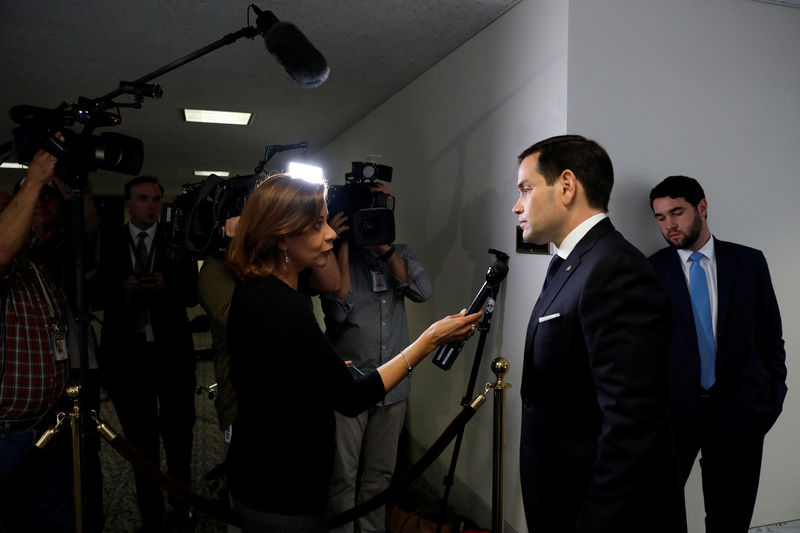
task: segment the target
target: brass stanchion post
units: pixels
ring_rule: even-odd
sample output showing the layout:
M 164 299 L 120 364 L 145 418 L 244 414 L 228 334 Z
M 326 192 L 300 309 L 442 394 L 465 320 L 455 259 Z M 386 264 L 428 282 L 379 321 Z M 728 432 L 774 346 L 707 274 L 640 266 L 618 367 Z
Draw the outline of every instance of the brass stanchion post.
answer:
M 79 397 L 81 388 L 80 385 L 67 386 L 67 396 L 73 400 L 73 406 L 70 415 L 71 432 L 72 442 L 73 476 L 75 518 L 75 532 L 83 532 L 82 517 L 83 498 L 82 487 L 82 451 L 80 415 L 80 404 Z
M 75 519 L 75 533 L 83 533 L 82 517 L 81 450 L 80 421 L 80 403 L 79 398 L 81 387 L 77 385 L 71 385 L 66 388 L 67 396 L 73 400 L 73 406 L 69 415 L 71 431 L 73 470 L 73 488 Z M 34 445 L 40 449 L 44 449 L 58 432 L 61 425 L 67 417 L 64 412 L 58 412 L 57 417 L 57 422 L 55 426 L 46 430 Z
M 504 382 L 503 378 L 510 368 L 509 362 L 505 358 L 500 357 L 493 360 L 491 367 L 492 371 L 497 377 L 496 383 L 490 384 L 494 389 L 493 438 L 493 469 L 492 492 L 492 533 L 502 533 L 504 528 L 503 507 L 503 480 L 505 433 L 505 389 L 512 386 Z

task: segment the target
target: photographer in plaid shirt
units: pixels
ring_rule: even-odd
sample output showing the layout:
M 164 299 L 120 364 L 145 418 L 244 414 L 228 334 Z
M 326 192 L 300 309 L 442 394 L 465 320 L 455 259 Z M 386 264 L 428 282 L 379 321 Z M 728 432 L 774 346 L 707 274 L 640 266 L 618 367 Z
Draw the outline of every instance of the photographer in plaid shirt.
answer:
M 53 178 L 56 157 L 40 149 L 34 156 L 23 184 L 7 206 L 0 213 L 0 530 L 4 526 L 8 531 L 73 532 L 70 445 L 67 433 L 62 431 L 42 450 L 26 455 L 40 435 L 55 422 L 55 404 L 61 395 L 69 375 L 70 363 L 66 345 L 67 304 L 65 296 L 46 267 L 28 256 L 33 214 L 40 205 L 40 192 Z

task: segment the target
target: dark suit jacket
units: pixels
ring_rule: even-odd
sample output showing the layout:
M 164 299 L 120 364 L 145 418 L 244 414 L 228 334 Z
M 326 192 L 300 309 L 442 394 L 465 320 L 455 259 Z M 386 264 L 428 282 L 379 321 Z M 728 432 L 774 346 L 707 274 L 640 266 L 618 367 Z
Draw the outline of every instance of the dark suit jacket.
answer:
M 715 239 L 718 297 L 717 333 L 716 388 L 723 411 L 720 430 L 730 438 L 763 437 L 778 417 L 787 390 L 785 379 L 787 374 L 780 316 L 766 261 L 762 253 L 755 249 Z M 699 355 L 688 287 L 677 250 L 668 246 L 651 256 L 650 260 L 671 296 L 674 333 L 672 356 L 672 415 L 679 439 L 682 428 L 691 427 L 698 417 L 698 397 L 700 373 Z
M 605 532 L 652 531 L 675 533 L 686 530 L 683 496 L 668 423 L 668 387 L 667 378 L 670 323 L 668 298 L 644 256 L 620 235 L 607 218 L 592 228 L 577 245 L 542 293 L 533 310 L 527 334 L 521 392 L 523 404 L 521 455 L 522 490 L 529 530 L 533 533 L 577 531 Z
M 132 299 L 122 291 L 122 281 L 133 274 L 128 227 L 124 225 L 104 243 L 99 275 L 100 279 L 99 291 L 104 312 L 101 340 L 101 367 L 107 379 L 132 379 L 140 370 L 167 372 L 194 373 L 194 358 L 192 337 L 189 329 L 186 308 L 197 304 L 197 266 L 193 260 L 168 260 L 162 235 L 157 232 L 154 242 L 153 272 L 162 272 L 166 288 L 145 301 Z M 143 357 L 134 350 L 133 340 L 137 334 L 135 330 L 137 311 L 140 305 L 148 305 L 155 338 L 169 355 L 158 363 L 159 369 L 142 369 Z

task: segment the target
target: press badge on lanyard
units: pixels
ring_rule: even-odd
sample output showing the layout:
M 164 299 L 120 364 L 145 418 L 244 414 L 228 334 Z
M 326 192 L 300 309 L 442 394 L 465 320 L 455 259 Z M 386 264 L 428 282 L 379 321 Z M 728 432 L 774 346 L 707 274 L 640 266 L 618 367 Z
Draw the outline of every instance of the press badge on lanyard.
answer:
M 66 346 L 65 332 L 56 322 L 50 325 L 50 337 L 51 347 L 54 355 L 55 361 L 63 361 L 69 358 Z
M 385 275 L 382 271 L 371 271 L 372 292 L 384 292 L 388 290 L 388 287 Z
M 56 316 L 54 308 L 46 290 L 38 269 L 33 262 L 28 262 L 35 274 L 39 283 L 44 298 L 49 310 L 49 323 L 48 330 L 51 348 L 55 361 L 63 361 L 68 359 L 67 345 L 66 340 L 66 327 L 60 323 Z

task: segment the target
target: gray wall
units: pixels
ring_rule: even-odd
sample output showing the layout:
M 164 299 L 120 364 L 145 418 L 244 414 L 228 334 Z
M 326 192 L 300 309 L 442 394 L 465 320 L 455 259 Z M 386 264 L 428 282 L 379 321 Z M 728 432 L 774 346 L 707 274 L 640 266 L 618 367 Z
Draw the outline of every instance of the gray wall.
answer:
M 647 254 L 664 244 L 650 217 L 645 196 L 652 185 L 669 174 L 687 174 L 701 181 L 709 200 L 709 224 L 715 236 L 762 249 L 768 260 L 782 313 L 789 371 L 789 393 L 783 414 L 766 439 L 760 490 L 752 525 L 759 525 L 800 518 L 800 435 L 797 431 L 800 400 L 793 385 L 799 370 L 794 353 L 798 343 L 797 325 L 800 321 L 800 289 L 792 274 L 796 267 L 798 238 L 792 213 L 800 196 L 800 159 L 797 142 L 800 127 L 800 9 L 744 0 L 571 0 L 570 7 L 568 129 L 596 137 L 607 148 L 615 163 L 617 179 L 610 212 L 624 233 Z M 701 531 L 702 501 L 699 476 L 694 475 L 687 487 L 687 511 L 696 531 Z
M 798 241 L 789 214 L 800 194 L 799 161 L 794 149 L 800 128 L 800 62 L 791 54 L 799 48 L 800 10 L 743 0 L 525 0 L 317 154 L 332 183 L 342 183 L 350 162 L 381 153 L 381 162 L 394 167 L 394 180 L 389 186 L 397 197 L 398 241 L 410 243 L 434 282 L 433 300 L 408 306 L 412 336 L 422 331 L 432 320 L 465 307 L 482 282 L 491 259 L 486 249 L 497 248 L 511 254 L 510 273 L 501 293 L 477 384 L 493 381 L 488 362 L 501 355 L 511 362 L 505 471 L 506 519 L 511 529 L 525 531 L 517 464 L 519 435 L 521 359 L 525 327 L 550 257 L 514 254 L 516 154 L 540 138 L 569 131 L 593 137 L 607 148 L 616 166 L 617 180 L 611 202 L 611 220 L 645 253 L 653 252 L 662 242 L 650 214 L 646 196 L 653 184 L 667 174 L 685 173 L 699 178 L 708 192 L 711 228 L 719 237 L 762 248 L 769 260 L 782 311 L 789 362 L 790 392 L 784 414 L 767 438 L 760 496 L 753 524 L 771 523 L 800 517 L 800 437 L 794 427 L 799 403 L 791 384 L 798 370 L 792 356 L 800 310 L 797 286 L 790 279 Z M 453 369 L 446 373 L 426 362 L 415 371 L 408 423 L 413 438 L 423 447 L 429 446 L 460 408 L 475 349 L 474 341 L 466 347 Z M 468 426 L 452 499 L 486 526 L 491 495 L 491 406 L 486 406 Z M 691 532 L 702 531 L 702 496 L 695 476 L 686 488 Z M 449 450 L 437 464 L 440 471 L 449 464 Z

